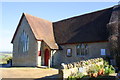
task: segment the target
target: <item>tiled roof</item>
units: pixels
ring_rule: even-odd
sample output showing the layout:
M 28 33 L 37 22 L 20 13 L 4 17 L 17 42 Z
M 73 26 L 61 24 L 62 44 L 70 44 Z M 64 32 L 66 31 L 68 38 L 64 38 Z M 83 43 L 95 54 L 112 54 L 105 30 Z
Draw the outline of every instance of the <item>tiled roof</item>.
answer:
M 112 6 L 111 8 L 106 9 L 90 13 L 78 16 L 63 20 L 56 22 L 53 23 L 53 28 L 55 36 L 55 39 L 58 44 L 66 44 L 73 43 L 88 42 L 95 42 L 104 41 L 108 41 L 109 31 L 108 33 L 107 24 L 108 24 L 111 17 L 112 10 Z
M 56 44 L 68 44 L 73 43 L 90 42 L 95 42 L 104 41 L 108 41 L 109 34 L 109 30 L 108 30 L 107 26 L 110 21 L 112 12 L 114 7 L 110 7 L 112 8 L 109 8 L 102 10 L 86 14 L 74 17 L 67 19 L 62 20 L 57 22 L 51 22 L 37 17 L 27 14 L 24 13 L 23 16 L 25 16 L 34 34 L 36 39 L 38 40 L 42 40 L 52 49 L 58 49 L 58 45 Z M 14 35 L 13 39 L 14 39 L 15 35 Z M 119 9 L 120 11 L 120 8 L 116 8 Z M 21 20 L 20 21 L 21 23 Z M 16 35 L 16 32 L 15 33 Z M 13 43 L 13 40 L 12 41 Z
M 29 25 L 30 25 L 31 28 L 33 33 L 34 33 L 35 38 L 38 40 L 44 41 L 51 49 L 58 49 L 58 47 L 56 43 L 55 42 L 53 31 L 52 22 L 39 18 L 25 13 L 23 13 L 23 16 L 25 16 L 27 20 Z M 14 40 L 14 37 L 13 38 Z M 12 41 L 13 43 L 13 40 Z
M 27 19 L 30 26 L 37 40 L 42 40 L 52 49 L 58 49 L 58 47 L 55 42 L 54 35 L 53 31 L 52 22 L 39 18 L 28 14 L 24 14 Z

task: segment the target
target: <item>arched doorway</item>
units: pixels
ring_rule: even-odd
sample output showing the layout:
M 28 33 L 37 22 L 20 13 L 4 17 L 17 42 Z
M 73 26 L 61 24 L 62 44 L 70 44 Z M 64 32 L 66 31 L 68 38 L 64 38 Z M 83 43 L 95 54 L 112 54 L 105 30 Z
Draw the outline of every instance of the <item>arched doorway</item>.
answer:
M 44 55 L 44 65 L 47 66 L 48 66 L 49 62 L 50 54 L 48 49 L 46 49 Z

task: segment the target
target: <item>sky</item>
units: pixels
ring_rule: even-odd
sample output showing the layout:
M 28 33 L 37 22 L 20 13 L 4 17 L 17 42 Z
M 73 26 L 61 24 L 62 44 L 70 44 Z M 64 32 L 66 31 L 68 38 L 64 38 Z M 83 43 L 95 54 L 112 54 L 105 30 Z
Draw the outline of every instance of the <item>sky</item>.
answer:
M 0 22 L 0 51 L 11 51 L 11 53 L 13 49 L 12 49 L 13 47 L 11 43 L 11 41 L 13 37 L 15 31 L 19 22 L 20 18 L 22 14 L 23 13 L 27 13 L 32 15 L 35 16 L 48 20 L 53 22 L 68 18 L 80 15 L 87 13 L 88 13 L 99 10 L 111 7 L 119 3 L 115 2 L 0 2 L 0 14 L 1 12 L 0 17 L 1 17 Z

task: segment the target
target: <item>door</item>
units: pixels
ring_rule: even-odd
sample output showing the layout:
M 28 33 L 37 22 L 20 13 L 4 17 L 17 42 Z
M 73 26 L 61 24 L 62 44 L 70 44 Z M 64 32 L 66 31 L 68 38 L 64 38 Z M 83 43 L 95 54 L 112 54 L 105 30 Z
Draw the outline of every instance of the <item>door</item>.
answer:
M 48 66 L 49 62 L 49 60 L 50 56 L 49 51 L 48 49 L 45 50 L 44 59 L 44 65 L 47 66 Z

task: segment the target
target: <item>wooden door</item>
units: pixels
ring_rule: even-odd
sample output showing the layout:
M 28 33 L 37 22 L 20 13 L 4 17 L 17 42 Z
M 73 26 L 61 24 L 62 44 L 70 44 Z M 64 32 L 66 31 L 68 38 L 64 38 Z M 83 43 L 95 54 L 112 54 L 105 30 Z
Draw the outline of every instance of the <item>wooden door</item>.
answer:
M 48 66 L 49 62 L 49 60 L 50 56 L 49 51 L 48 49 L 45 50 L 44 59 L 44 65 L 47 66 Z

